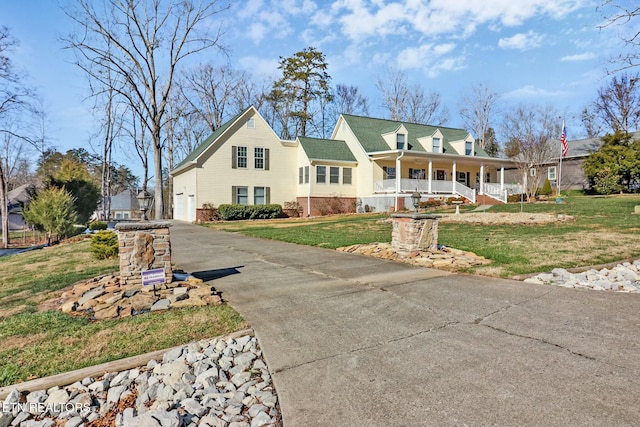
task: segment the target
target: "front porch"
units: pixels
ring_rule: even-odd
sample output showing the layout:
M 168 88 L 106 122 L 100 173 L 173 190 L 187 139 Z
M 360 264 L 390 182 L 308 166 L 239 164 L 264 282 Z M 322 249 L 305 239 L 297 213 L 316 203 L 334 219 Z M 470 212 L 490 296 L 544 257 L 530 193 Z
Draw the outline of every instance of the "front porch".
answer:
M 476 203 L 477 195 L 484 195 L 506 204 L 508 195 L 521 193 L 523 188 L 519 185 L 500 183 L 486 183 L 478 184 L 478 190 L 468 187 L 462 183 L 454 181 L 443 180 L 413 179 L 403 178 L 399 180 L 395 179 L 387 179 L 374 182 L 374 194 L 380 195 L 387 194 L 396 194 L 399 196 L 406 196 L 416 191 L 420 193 L 422 198 L 449 197 L 463 197 L 471 203 Z

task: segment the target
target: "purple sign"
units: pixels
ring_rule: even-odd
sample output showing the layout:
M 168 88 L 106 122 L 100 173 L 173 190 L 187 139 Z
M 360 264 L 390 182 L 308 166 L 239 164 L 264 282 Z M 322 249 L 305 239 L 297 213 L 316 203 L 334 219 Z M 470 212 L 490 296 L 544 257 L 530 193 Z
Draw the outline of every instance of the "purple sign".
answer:
M 143 286 L 155 285 L 162 284 L 166 284 L 166 278 L 164 268 L 156 269 L 141 271 L 142 277 L 142 282 Z

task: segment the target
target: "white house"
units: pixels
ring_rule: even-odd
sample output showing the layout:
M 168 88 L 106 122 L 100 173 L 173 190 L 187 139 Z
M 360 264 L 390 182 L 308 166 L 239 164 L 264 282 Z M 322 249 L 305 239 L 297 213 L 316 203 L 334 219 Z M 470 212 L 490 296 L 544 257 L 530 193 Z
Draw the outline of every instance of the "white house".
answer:
M 471 202 L 505 202 L 509 187 L 504 181 L 504 169 L 513 165 L 509 160 L 489 157 L 465 130 L 408 123 L 349 115 L 341 115 L 329 140 L 299 136 L 295 141 L 281 140 L 254 107 L 250 107 L 216 130 L 179 164 L 171 173 L 174 180 L 174 219 L 196 221 L 196 210 L 206 204 L 281 204 L 297 202 L 305 215 L 323 214 L 329 207 L 340 205 L 343 210 L 355 211 L 365 206 L 372 210 L 403 209 L 412 192 L 418 191 L 424 199 L 440 197 L 461 197 Z

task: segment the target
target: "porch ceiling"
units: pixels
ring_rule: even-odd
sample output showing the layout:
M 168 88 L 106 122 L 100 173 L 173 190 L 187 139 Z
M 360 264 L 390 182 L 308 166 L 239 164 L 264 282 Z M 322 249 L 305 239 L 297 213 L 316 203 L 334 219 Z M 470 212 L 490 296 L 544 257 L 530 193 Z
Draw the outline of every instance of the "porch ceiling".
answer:
M 428 164 L 429 159 L 436 161 L 455 162 L 459 165 L 471 165 L 479 167 L 482 163 L 487 167 L 504 167 L 506 168 L 515 166 L 513 160 L 488 157 L 472 156 L 465 156 L 446 154 L 424 152 L 391 150 L 392 151 L 377 152 L 368 154 L 373 161 L 384 160 L 395 160 L 404 152 L 400 162 L 412 161 L 418 164 Z

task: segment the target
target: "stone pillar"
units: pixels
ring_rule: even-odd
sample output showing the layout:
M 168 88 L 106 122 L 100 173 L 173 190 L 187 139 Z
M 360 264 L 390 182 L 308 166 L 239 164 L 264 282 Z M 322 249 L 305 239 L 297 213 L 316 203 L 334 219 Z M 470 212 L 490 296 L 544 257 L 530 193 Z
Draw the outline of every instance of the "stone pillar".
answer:
M 122 223 L 115 225 L 118 232 L 120 267 L 120 285 L 142 285 L 142 271 L 157 269 L 164 269 L 167 284 L 172 281 L 170 233 L 169 232 L 170 222 L 138 222 L 134 223 Z
M 438 220 L 439 216 L 435 215 L 422 214 L 412 213 L 414 214 L 399 213 L 390 215 L 393 219 L 392 242 L 392 248 L 398 252 L 407 252 L 420 251 L 437 252 L 438 228 Z

